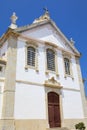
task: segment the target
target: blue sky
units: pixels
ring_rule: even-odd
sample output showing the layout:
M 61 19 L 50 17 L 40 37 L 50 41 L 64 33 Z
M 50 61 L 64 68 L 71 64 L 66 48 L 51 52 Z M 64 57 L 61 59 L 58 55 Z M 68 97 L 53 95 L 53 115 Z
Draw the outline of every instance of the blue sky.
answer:
M 82 56 L 80 60 L 83 78 L 87 78 L 87 0 L 2 0 L 0 3 L 0 36 L 5 32 L 10 24 L 10 17 L 14 11 L 17 15 L 19 19 L 18 18 L 17 25 L 19 26 L 23 26 L 29 24 L 31 24 L 34 19 L 37 18 L 44 13 L 43 8 L 43 7 L 47 7 L 50 13 L 51 18 L 52 18 L 60 29 L 65 35 L 69 40 L 72 37 L 75 42 L 75 45 L 78 50 L 82 53 Z M 86 82 L 86 93 L 87 91 L 87 80 Z

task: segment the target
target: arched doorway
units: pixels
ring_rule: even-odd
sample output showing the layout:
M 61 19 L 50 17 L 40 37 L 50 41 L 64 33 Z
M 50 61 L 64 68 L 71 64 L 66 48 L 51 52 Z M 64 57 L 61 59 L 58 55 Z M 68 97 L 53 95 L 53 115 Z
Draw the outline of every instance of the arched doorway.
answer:
M 60 104 L 59 95 L 53 92 L 49 92 L 48 95 L 48 116 L 50 128 L 59 127 L 61 127 L 60 112 Z

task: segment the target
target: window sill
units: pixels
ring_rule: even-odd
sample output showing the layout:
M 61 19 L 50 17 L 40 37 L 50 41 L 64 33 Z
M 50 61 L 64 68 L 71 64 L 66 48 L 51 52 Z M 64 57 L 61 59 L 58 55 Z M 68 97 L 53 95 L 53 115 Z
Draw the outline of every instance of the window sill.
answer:
M 64 78 L 70 77 L 70 79 L 71 77 L 73 81 L 74 79 L 75 78 L 71 75 L 65 74 Z
M 58 77 L 59 77 L 59 73 L 58 75 L 55 71 L 48 70 L 44 73 L 47 75 L 50 73 L 52 73 L 56 75 Z
M 39 71 L 35 66 L 31 66 L 27 65 L 25 66 L 25 70 L 32 69 L 36 70 L 36 72 L 40 72 Z

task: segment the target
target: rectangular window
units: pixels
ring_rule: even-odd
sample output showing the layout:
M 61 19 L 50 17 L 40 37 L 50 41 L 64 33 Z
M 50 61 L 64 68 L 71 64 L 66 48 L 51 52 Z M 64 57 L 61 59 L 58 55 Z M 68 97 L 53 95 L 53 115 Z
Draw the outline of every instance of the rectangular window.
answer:
M 65 71 L 66 74 L 70 75 L 70 60 L 68 58 L 64 58 Z
M 27 47 L 27 65 L 34 66 L 35 66 L 35 55 L 36 51 L 35 53 L 35 48 L 33 47 Z
M 55 52 L 53 50 L 49 49 L 47 49 L 47 69 L 53 71 L 55 71 Z

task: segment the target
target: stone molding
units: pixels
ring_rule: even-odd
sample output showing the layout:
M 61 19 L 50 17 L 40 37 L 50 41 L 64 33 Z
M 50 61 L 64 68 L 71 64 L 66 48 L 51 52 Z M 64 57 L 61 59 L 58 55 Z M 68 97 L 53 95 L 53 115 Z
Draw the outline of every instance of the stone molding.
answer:
M 7 58 L 8 60 L 7 61 L 5 73 L 4 87 L 3 94 L 3 98 L 2 113 L 2 117 L 0 118 L 4 119 L 2 121 L 2 129 L 5 129 L 3 128 L 4 126 L 6 130 L 14 130 L 14 108 L 15 92 L 15 85 L 16 81 L 15 83 L 16 74 L 16 70 L 17 54 L 17 37 L 14 35 L 12 35 L 8 37 L 8 43 Z
M 28 84 L 29 85 L 30 83 L 30 85 L 43 86 L 43 84 L 34 82 L 27 81 L 21 80 L 16 80 L 17 83 Z
M 0 58 L 0 64 L 2 64 L 6 65 L 6 63 L 7 61 L 2 58 Z
M 39 39 L 39 40 L 34 38 L 28 37 L 22 34 L 18 33 L 18 34 L 22 41 L 22 39 L 25 39 L 27 41 L 32 41 L 38 43 L 44 44 L 52 46 L 56 49 L 60 50 L 64 52 L 67 52 L 68 55 L 72 55 L 75 56 L 80 57 L 80 55 L 75 53 L 73 53 L 61 47 L 58 47 L 60 46 L 53 44 L 55 43 L 44 41 Z
M 55 76 L 59 76 L 58 71 L 58 61 L 57 57 L 58 59 L 56 48 L 54 46 L 50 46 L 48 43 L 45 47 L 45 66 L 46 70 L 45 68 L 45 74 L 48 75 L 49 73 L 53 73 L 57 75 Z M 47 49 L 51 49 L 55 54 L 55 71 L 48 70 L 47 63 Z
M 82 80 L 82 76 L 79 62 L 79 58 L 77 56 L 76 58 L 77 70 L 78 74 L 78 78 L 80 87 L 80 91 L 82 100 L 82 104 L 83 108 L 84 118 L 87 118 L 87 100 L 85 96 L 84 85 Z
M 37 70 L 35 71 L 38 72 L 39 71 L 38 66 L 38 47 L 37 43 L 36 43 L 32 41 L 27 41 L 25 47 L 25 68 L 26 70 L 30 68 Z M 35 66 L 33 66 L 27 65 L 27 57 L 28 59 L 27 54 L 27 48 L 29 47 L 33 47 L 35 50 Z
M 62 52 L 67 52 L 67 54 L 75 56 L 80 57 L 80 54 L 74 53 L 71 52 L 63 48 L 56 45 L 54 45 L 54 43 L 49 42 L 41 40 L 35 39 L 36 38 L 31 38 L 19 33 L 12 30 L 13 29 L 8 29 L 7 33 L 4 33 L 6 34 L 1 37 L 0 42 L 1 43 L 0 46 L 2 46 L 4 42 L 8 39 L 9 36 L 14 36 L 20 38 L 22 39 L 20 40 L 25 39 L 25 41 L 31 41 L 31 40 L 38 43 L 44 44 L 48 44 L 58 49 L 59 50 L 64 51 Z
M 0 77 L 0 82 L 4 82 L 5 80 L 5 78 Z
M 70 55 L 69 54 L 69 53 L 62 51 L 63 58 L 63 62 L 64 72 L 64 78 L 71 77 L 73 79 L 74 79 L 73 75 L 72 66 L 72 59 L 71 61 L 72 56 Z M 65 70 L 65 66 L 64 59 L 67 58 L 69 60 L 70 64 L 70 69 L 69 67 L 70 71 L 70 75 L 66 74 Z
M 42 87 L 47 87 L 44 85 L 45 83 L 44 84 L 40 83 L 33 82 L 20 80 L 16 80 L 16 83 L 28 84 L 29 85 L 34 85 Z M 66 86 L 62 86 L 60 87 L 64 90 L 69 90 L 70 92 L 70 90 L 74 91 L 78 91 L 79 93 L 80 89 L 73 89 Z M 44 80 L 44 82 L 45 82 L 45 81 Z M 48 85 L 48 87 L 49 87 L 49 86 Z M 52 86 L 51 85 L 51 87 L 52 87 Z M 53 87 L 54 89 L 54 86 Z
M 51 78 L 47 80 L 46 79 L 44 84 L 46 87 L 50 87 L 57 88 L 61 89 L 62 87 L 59 82 L 57 82 L 54 78 L 53 76 L 52 78 Z

